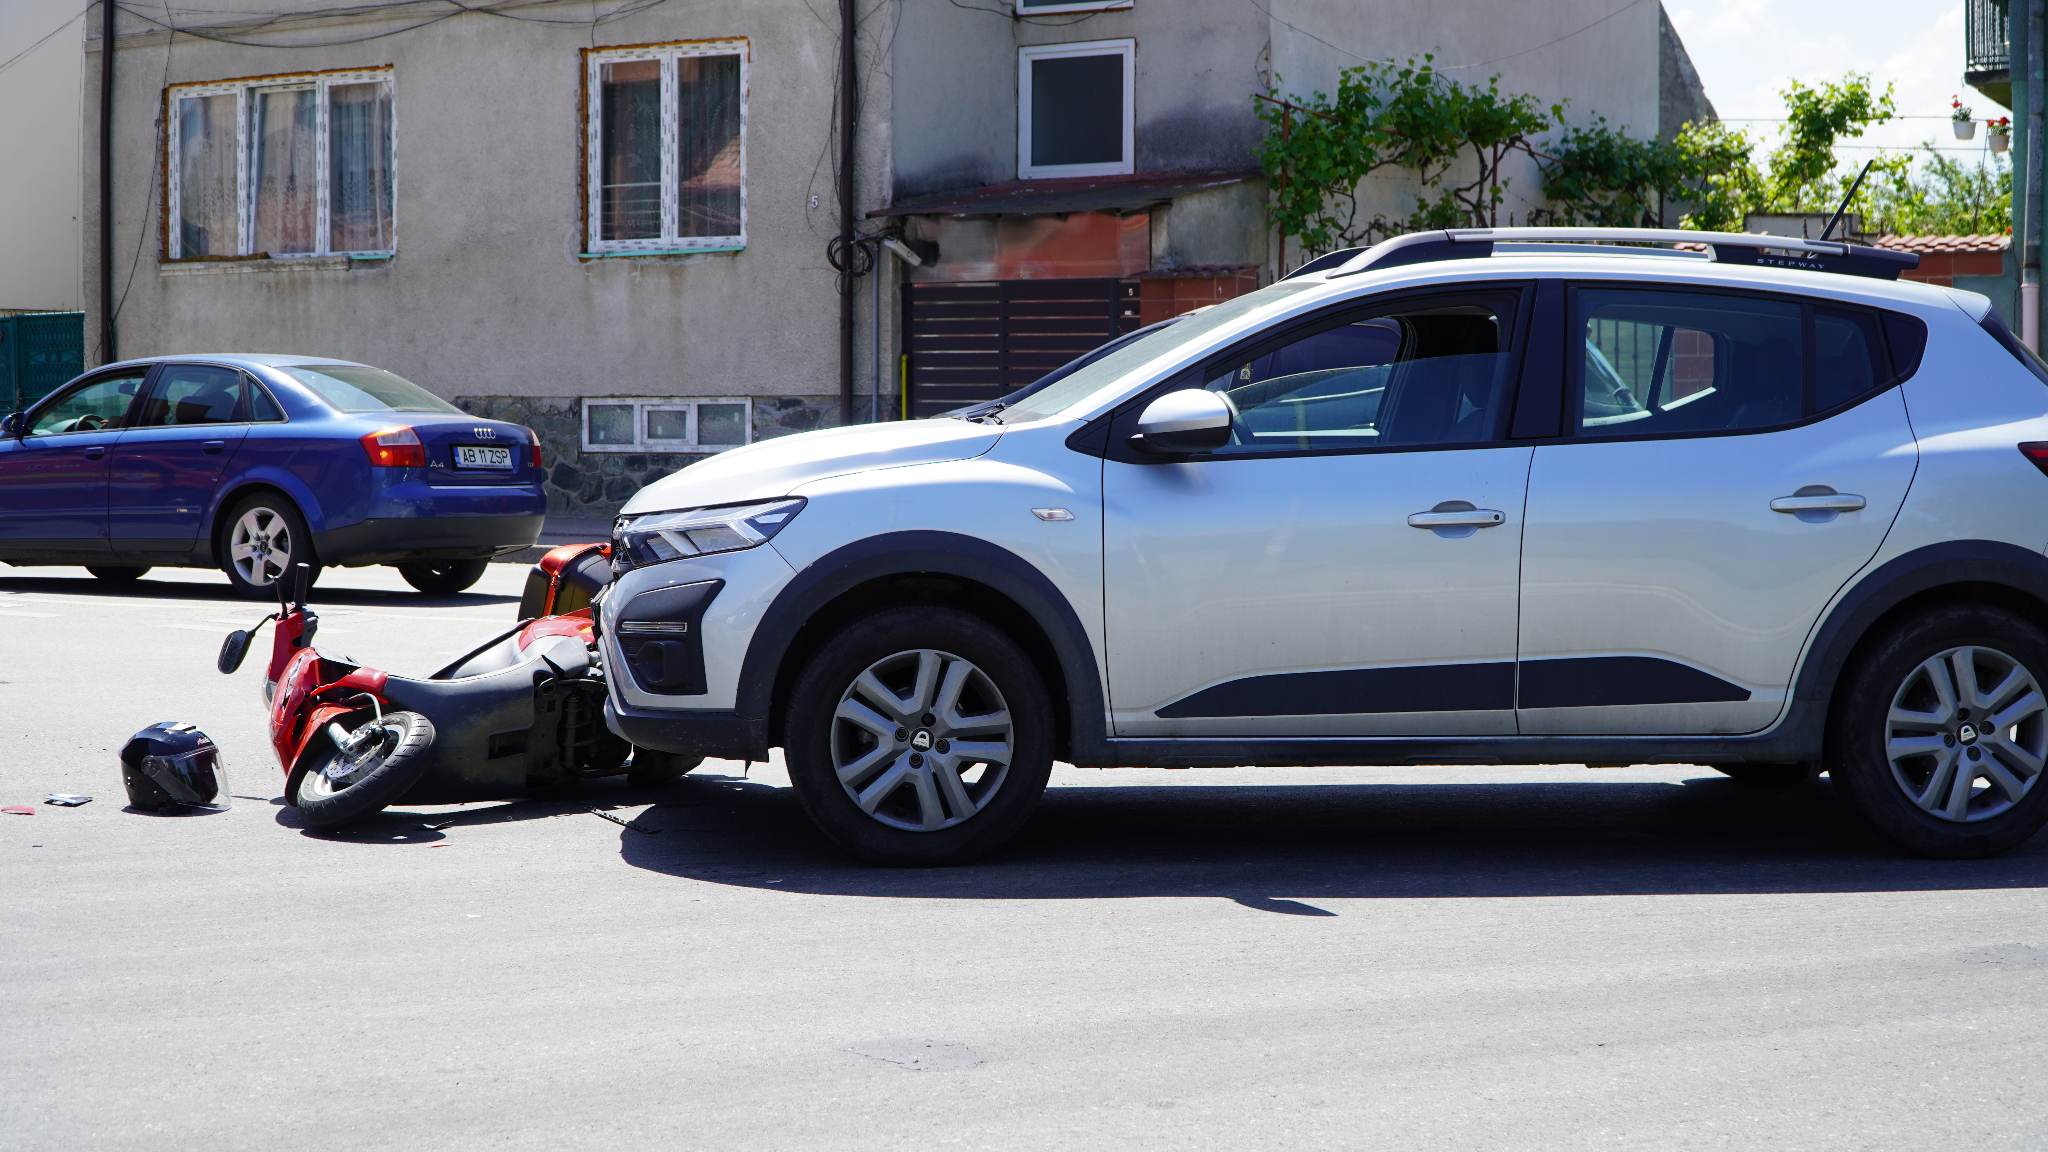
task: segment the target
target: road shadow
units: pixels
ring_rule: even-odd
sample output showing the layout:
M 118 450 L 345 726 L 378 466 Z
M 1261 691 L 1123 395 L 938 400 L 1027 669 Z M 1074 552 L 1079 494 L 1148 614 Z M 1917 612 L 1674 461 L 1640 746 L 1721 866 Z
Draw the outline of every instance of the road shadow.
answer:
M 836 851 L 808 824 L 789 790 L 730 778 L 693 776 L 680 781 L 647 817 L 659 835 L 621 834 L 621 858 L 638 868 L 712 883 L 829 895 L 910 898 L 1005 899 L 1216 897 L 1277 914 L 1325 916 L 1318 899 L 1398 899 L 1676 894 L 1776 894 L 2048 887 L 2048 834 L 2001 859 L 1933 862 L 1897 856 L 1858 827 L 1822 780 L 1783 792 L 1761 791 L 1718 777 L 1669 782 L 1574 782 L 1320 785 L 1204 785 L 1054 788 L 1018 839 L 985 862 L 952 868 L 896 869 L 865 866 Z
M 267 801 L 276 807 L 275 822 L 308 838 L 343 843 L 390 845 L 418 845 L 444 841 L 450 831 L 492 825 L 580 815 L 604 818 L 629 828 L 629 834 L 656 835 L 660 826 L 653 820 L 611 810 L 647 806 L 663 799 L 674 799 L 672 786 L 633 786 L 610 778 L 578 782 L 554 794 L 436 807 L 393 806 L 338 829 L 308 828 L 300 811 L 279 797 Z
M 0 592 L 33 593 L 127 599 L 177 600 L 275 608 L 275 602 L 241 598 L 223 579 L 219 584 L 145 578 L 126 585 L 110 585 L 93 577 L 33 576 L 0 575 Z M 316 612 L 322 605 L 428 607 L 472 607 L 517 603 L 518 595 L 472 592 L 435 597 L 410 590 L 333 588 L 315 584 L 310 600 Z

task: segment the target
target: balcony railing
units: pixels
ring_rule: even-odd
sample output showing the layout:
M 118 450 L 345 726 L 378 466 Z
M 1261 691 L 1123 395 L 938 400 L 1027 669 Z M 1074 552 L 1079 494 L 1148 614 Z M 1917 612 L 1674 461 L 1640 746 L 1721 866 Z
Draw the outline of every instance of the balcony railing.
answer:
M 1965 0 L 1966 71 L 1972 75 L 2009 71 L 2008 8 L 2009 0 Z

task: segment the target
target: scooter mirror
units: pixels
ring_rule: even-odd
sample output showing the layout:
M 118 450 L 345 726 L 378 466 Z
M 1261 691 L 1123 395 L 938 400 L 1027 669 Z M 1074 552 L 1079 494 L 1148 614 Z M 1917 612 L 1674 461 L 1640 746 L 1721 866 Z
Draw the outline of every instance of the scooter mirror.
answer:
M 223 674 L 232 674 L 239 669 L 245 659 L 252 640 L 251 631 L 238 629 L 229 633 L 224 640 L 217 659 L 217 669 Z

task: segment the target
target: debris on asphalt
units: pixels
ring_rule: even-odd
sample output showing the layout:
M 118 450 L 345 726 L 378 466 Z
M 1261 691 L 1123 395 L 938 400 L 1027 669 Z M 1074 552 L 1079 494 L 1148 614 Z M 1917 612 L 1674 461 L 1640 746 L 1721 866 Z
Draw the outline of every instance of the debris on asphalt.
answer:
M 0 813 L 30 816 L 34 815 L 35 811 L 33 807 L 25 805 L 11 805 L 13 806 L 0 807 Z
M 591 807 L 588 811 L 629 830 L 646 834 L 658 834 L 659 829 L 641 826 L 634 820 L 623 819 L 608 812 Z
M 71 794 L 51 793 L 45 797 L 45 803 L 53 806 L 66 807 L 78 807 L 90 802 L 93 797 L 80 794 Z

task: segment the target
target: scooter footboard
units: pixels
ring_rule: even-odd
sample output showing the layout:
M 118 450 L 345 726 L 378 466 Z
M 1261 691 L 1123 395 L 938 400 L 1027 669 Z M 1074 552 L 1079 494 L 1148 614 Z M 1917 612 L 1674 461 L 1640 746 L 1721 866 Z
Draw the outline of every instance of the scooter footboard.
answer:
M 554 643 L 536 644 L 530 651 L 531 659 L 493 673 L 450 680 L 389 679 L 384 689 L 388 709 L 417 711 L 430 719 L 436 730 L 425 773 L 404 799 L 413 803 L 448 803 L 522 795 L 537 783 L 532 775 L 535 749 L 550 750 L 560 743 L 558 733 L 537 730 L 536 691 L 557 677 L 555 666 L 579 675 L 588 662 L 582 643 L 562 637 Z M 561 719 L 552 711 L 540 728 L 558 727 Z M 543 766 L 555 759 L 550 751 L 543 753 Z

